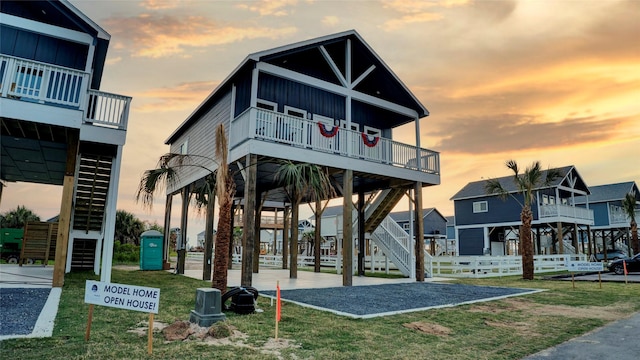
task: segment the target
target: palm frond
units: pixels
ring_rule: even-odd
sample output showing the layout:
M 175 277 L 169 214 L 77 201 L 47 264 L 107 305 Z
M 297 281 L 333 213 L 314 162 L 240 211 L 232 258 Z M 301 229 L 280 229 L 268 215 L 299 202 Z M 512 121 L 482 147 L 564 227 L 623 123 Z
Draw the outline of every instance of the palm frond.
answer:
M 623 199 L 622 206 L 624 211 L 629 218 L 630 218 L 631 222 L 635 222 L 636 221 L 635 217 L 636 207 L 637 201 L 635 191 L 631 191 L 626 194 L 625 193 L 625 198 Z
M 508 196 L 508 192 L 502 185 L 498 179 L 489 179 L 485 181 L 485 183 L 484 188 L 486 193 L 489 194 L 494 194 L 498 195 L 501 199 L 505 200 Z
M 170 187 L 176 184 L 178 180 L 178 174 L 175 169 L 168 167 L 161 167 L 156 169 L 146 170 L 143 174 L 139 183 L 136 195 L 136 202 L 142 201 L 143 206 L 151 209 L 153 204 L 153 194 L 157 191 L 169 186 Z

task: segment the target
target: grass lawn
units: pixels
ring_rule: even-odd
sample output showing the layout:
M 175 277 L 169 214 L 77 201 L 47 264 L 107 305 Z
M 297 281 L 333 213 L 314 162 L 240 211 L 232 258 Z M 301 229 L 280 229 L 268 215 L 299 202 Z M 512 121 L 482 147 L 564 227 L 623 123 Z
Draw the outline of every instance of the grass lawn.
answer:
M 98 279 L 86 273 L 67 274 L 52 338 L 7 340 L 0 342 L 0 358 L 5 359 L 171 359 L 401 359 L 518 359 L 567 340 L 640 310 L 640 288 L 637 284 L 603 283 L 602 290 L 597 283 L 578 282 L 573 290 L 571 282 L 538 280 L 524 281 L 517 278 L 458 280 L 466 284 L 544 289 L 549 291 L 496 301 L 362 320 L 355 320 L 283 302 L 279 334 L 280 342 L 273 342 L 275 307 L 270 307 L 270 300 L 260 297 L 258 305 L 264 312 L 244 316 L 227 313 L 227 321 L 245 336 L 213 344 L 198 339 L 183 341 L 166 342 L 159 331 L 154 334 L 152 356 L 147 356 L 147 337 L 130 331 L 146 325 L 148 314 L 98 306 L 94 309 L 91 340 L 84 341 L 89 305 L 83 303 L 85 279 Z M 176 320 L 188 320 L 190 310 L 194 309 L 196 288 L 209 286 L 208 282 L 178 276 L 160 271 L 154 272 L 113 270 L 112 282 L 161 288 L 160 310 L 154 322 L 172 323 Z

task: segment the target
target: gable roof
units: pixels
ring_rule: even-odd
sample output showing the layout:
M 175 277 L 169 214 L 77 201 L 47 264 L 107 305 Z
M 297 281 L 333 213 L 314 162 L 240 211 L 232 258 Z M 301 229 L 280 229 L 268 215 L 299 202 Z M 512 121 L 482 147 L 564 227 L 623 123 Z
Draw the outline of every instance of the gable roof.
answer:
M 445 218 L 447 222 L 447 225 L 450 226 L 454 226 L 455 224 L 455 216 L 446 216 Z
M 395 221 L 398 222 L 402 222 L 409 221 L 410 217 L 410 211 L 405 211 L 392 212 L 388 215 Z M 423 219 L 433 213 L 439 215 L 446 223 L 446 219 L 436 208 L 432 207 L 430 208 L 424 208 L 423 211 Z
M 554 180 L 549 184 L 540 186 L 534 189 L 535 190 L 550 188 L 554 188 L 567 183 L 570 176 L 575 177 L 576 181 L 575 188 L 584 191 L 589 195 L 589 189 L 578 173 L 573 165 L 565 166 L 564 167 L 556 168 L 562 175 Z M 497 196 L 497 194 L 487 194 L 485 190 L 485 185 L 487 180 L 481 180 L 479 181 L 471 182 L 466 185 L 449 200 L 458 200 L 481 197 L 493 196 Z M 507 176 L 496 179 L 508 193 L 518 193 L 519 191 L 512 175 Z M 546 178 L 547 170 L 542 170 L 542 179 Z
M 278 61 L 277 66 L 285 67 L 293 65 L 284 65 L 290 57 L 296 57 L 303 62 L 330 57 L 332 50 L 335 54 L 344 55 L 344 49 L 340 50 L 336 44 L 347 39 L 352 42 L 352 64 L 361 59 L 374 64 L 374 70 L 370 72 L 369 65 L 362 69 L 354 69 L 352 76 L 354 80 L 365 73 L 368 75 L 353 88 L 357 91 L 364 87 L 369 87 L 374 83 L 381 88 L 367 95 L 393 102 L 415 110 L 420 118 L 428 116 L 429 112 L 426 108 L 355 30 L 350 30 L 294 43 L 250 54 L 239 64 L 187 118 L 166 140 L 164 144 L 171 144 L 198 119 L 199 115 L 208 109 L 231 85 L 233 81 L 241 72 L 253 69 L 255 63 L 262 62 L 274 63 Z M 335 63 L 344 78 L 346 70 L 344 64 Z M 308 52 L 309 50 L 318 48 L 321 46 L 325 47 L 324 52 L 315 51 L 311 57 Z M 294 66 L 287 69 L 294 71 L 300 70 Z M 335 80 L 338 85 L 338 77 L 334 74 Z M 332 46 L 336 48 L 330 50 Z
M 591 194 L 588 196 L 580 196 L 575 198 L 575 203 L 580 204 L 613 201 L 622 201 L 628 192 L 635 191 L 636 197 L 640 202 L 640 193 L 637 184 L 633 181 L 618 183 L 601 185 L 589 187 Z

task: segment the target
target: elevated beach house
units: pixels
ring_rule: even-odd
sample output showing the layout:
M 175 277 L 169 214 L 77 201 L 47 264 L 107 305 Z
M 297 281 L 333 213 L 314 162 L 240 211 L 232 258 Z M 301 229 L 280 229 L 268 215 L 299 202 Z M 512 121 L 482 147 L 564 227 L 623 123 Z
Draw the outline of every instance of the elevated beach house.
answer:
M 410 191 L 417 204 L 417 213 L 422 212 L 422 187 L 440 184 L 439 153 L 422 147 L 420 135 L 423 131 L 421 119 L 429 112 L 356 31 L 346 31 L 248 55 L 166 140 L 171 152 L 214 157 L 214 130 L 221 122 L 228 132 L 230 169 L 236 174 L 236 198 L 244 207 L 243 285 L 250 285 L 252 268 L 257 204 L 264 200 L 278 202 L 289 208 L 290 202 L 282 188 L 274 178 L 280 160 L 317 164 L 327 169 L 339 196 L 344 198 L 343 225 L 344 246 L 342 250 L 345 264 L 352 263 L 353 250 L 352 241 L 356 234 L 372 233 L 405 193 Z M 218 167 L 214 161 L 201 159 L 201 165 L 209 170 L 193 167 L 182 169 L 180 183 L 167 190 L 167 209 L 170 209 L 171 197 L 179 192 L 186 199 L 192 186 Z M 398 243 L 393 234 L 385 233 L 379 236 L 380 247 L 408 267 L 425 267 L 420 257 L 409 257 L 411 245 L 406 242 Z M 408 145 L 394 140 L 393 131 L 406 124 L 416 140 Z M 345 266 L 343 284 L 351 285 L 351 266 Z M 424 271 L 419 269 L 417 279 L 423 277 Z M 357 198 L 355 213 L 352 198 Z M 183 211 L 183 222 L 188 211 Z
M 123 147 L 125 143 L 130 97 L 104 92 L 100 88 L 110 35 L 67 1 L 0 1 L 0 108 L 1 134 L 0 189 L 7 187 L 9 192 L 13 182 L 25 182 L 63 186 L 57 231 L 52 231 L 43 251 L 48 258 L 55 251 L 54 286 L 62 286 L 64 273 L 76 269 L 91 269 L 99 274 L 102 261 L 102 281 L 110 281 L 110 276 L 119 174 Z M 25 247 L 30 248 L 31 244 L 25 234 Z
M 640 192 L 636 183 L 632 181 L 618 183 L 601 185 L 589 187 L 590 195 L 576 198 L 576 205 L 582 207 L 592 209 L 594 216 L 594 223 L 591 228 L 594 248 L 592 253 L 603 253 L 607 250 L 611 250 L 615 249 L 624 251 L 627 255 L 631 255 L 631 231 L 630 224 L 631 220 L 623 209 L 622 203 L 627 193 L 634 193 L 636 198 L 637 206 L 635 213 L 636 222 L 640 221 Z
M 459 255 L 518 255 L 519 228 L 521 224 L 520 215 L 524 196 L 518 192 L 512 175 L 497 179 L 510 194 L 504 201 L 497 194 L 487 194 L 485 188 L 486 180 L 470 182 L 451 198 L 454 202 L 456 239 L 458 239 Z M 573 165 L 557 168 L 562 175 L 549 184 L 534 189 L 535 200 L 531 204 L 533 216 L 532 226 L 535 254 L 584 253 L 588 250 L 583 242 L 577 239 L 588 238 L 594 221 L 593 210 L 576 205 L 576 197 L 590 195 L 589 189 Z M 542 178 L 546 178 L 546 171 L 542 172 Z

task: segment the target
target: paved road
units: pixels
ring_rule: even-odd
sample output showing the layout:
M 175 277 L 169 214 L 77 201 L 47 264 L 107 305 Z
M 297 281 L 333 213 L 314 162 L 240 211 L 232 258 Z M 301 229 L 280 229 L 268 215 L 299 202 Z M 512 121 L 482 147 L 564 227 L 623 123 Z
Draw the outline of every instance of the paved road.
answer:
M 618 321 L 579 337 L 525 358 L 522 360 L 540 360 L 605 359 L 628 360 L 636 360 L 640 358 L 640 313 L 637 313 L 629 318 Z

